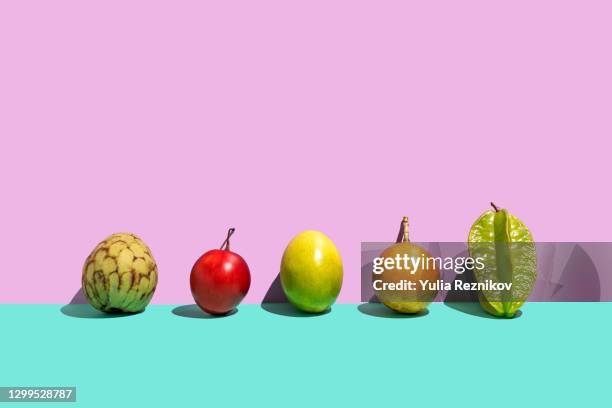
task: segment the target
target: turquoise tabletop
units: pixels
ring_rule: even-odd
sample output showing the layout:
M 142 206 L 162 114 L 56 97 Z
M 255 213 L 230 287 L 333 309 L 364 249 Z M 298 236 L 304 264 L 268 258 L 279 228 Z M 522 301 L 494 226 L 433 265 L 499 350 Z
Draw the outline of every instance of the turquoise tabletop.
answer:
M 52 406 L 192 406 L 213 407 L 236 406 L 322 407 L 339 406 L 446 406 L 519 407 L 544 403 L 550 406 L 572 406 L 607 400 L 612 332 L 609 327 L 611 303 L 533 303 L 524 306 L 519 317 L 508 320 L 486 317 L 477 306 L 433 304 L 425 315 L 405 319 L 379 305 L 336 304 L 327 315 L 303 315 L 284 304 L 241 305 L 237 313 L 223 318 L 210 318 L 191 305 L 151 305 L 141 314 L 125 316 L 102 315 L 87 305 L 0 305 L 0 315 L 3 322 L 0 386 L 77 386 L 77 403 L 56 403 Z

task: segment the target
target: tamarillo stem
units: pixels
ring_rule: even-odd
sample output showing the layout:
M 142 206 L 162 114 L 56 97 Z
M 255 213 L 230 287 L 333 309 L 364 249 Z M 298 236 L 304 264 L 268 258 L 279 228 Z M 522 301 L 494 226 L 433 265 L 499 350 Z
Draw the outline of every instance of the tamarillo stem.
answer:
M 231 227 L 233 228 L 229 228 L 226 239 L 225 240 L 222 244 L 220 248 L 221 250 L 225 250 L 229 251 L 230 249 L 230 242 L 229 240 L 235 231 L 235 228 Z
M 499 208 L 492 202 L 490 203 L 492 207 L 493 207 L 496 212 L 499 212 Z

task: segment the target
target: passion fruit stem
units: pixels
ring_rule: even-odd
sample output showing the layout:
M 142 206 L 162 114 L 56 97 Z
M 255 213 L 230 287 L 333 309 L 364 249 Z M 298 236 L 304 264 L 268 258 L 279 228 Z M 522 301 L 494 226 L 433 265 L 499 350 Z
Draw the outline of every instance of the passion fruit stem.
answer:
M 221 250 L 225 250 L 229 251 L 230 249 L 230 238 L 233 234 L 235 232 L 235 228 L 231 227 L 233 228 L 229 228 L 226 239 L 225 240 L 222 244 L 220 248 Z
M 500 211 L 498 207 L 492 202 L 490 203 L 493 208 L 494 208 L 495 212 L 499 212 Z
M 409 221 L 407 216 L 404 216 L 401 223 L 400 228 L 396 242 L 399 243 L 405 242 L 409 242 L 409 234 L 408 229 L 409 225 Z

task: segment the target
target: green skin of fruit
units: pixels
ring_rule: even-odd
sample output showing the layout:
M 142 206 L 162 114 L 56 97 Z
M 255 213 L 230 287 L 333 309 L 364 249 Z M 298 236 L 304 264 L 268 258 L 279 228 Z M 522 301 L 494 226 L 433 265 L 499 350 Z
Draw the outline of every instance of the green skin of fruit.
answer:
M 513 282 L 513 293 L 503 295 L 511 297 L 505 301 L 498 299 L 492 300 L 483 293 L 479 293 L 479 301 L 484 310 L 489 314 L 500 317 L 512 318 L 527 298 L 535 283 L 536 277 L 536 260 L 535 247 L 531 233 L 524 223 L 505 209 L 498 209 L 494 207 L 495 211 L 486 211 L 473 225 L 470 231 L 468 242 L 471 256 L 475 258 L 487 255 L 494 260 L 490 266 L 495 269 L 497 281 Z
M 335 301 L 340 291 L 342 285 L 343 273 L 342 259 L 333 242 L 324 234 L 318 231 L 305 231 L 296 236 L 288 245 L 283 254 L 280 274 L 283 290 L 291 303 L 300 310 L 311 313 L 320 313 L 326 311 Z
M 135 235 L 130 233 L 117 233 L 108 237 L 97 245 L 85 261 L 82 277 L 82 289 L 88 301 L 94 308 L 107 313 L 137 313 L 143 311 L 150 301 L 155 291 L 157 283 L 157 267 L 151 251 L 145 243 Z

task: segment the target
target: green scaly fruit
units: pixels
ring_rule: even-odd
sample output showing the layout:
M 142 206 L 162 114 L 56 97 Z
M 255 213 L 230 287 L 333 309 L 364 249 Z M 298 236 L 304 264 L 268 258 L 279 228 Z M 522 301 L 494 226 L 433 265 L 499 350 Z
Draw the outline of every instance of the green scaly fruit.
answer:
M 83 292 L 91 305 L 101 311 L 109 313 L 135 313 L 143 311 L 150 301 L 154 293 L 157 283 L 157 266 L 149 248 L 143 241 L 134 234 L 126 233 L 117 233 L 110 236 L 98 244 L 87 258 L 83 267 L 82 280 L 82 286 Z

